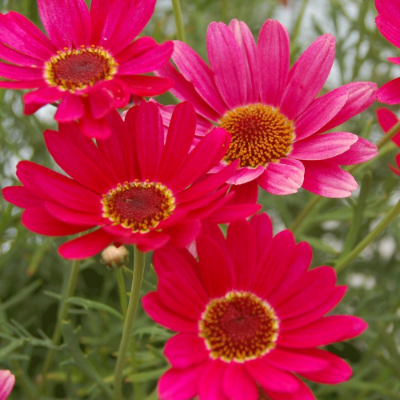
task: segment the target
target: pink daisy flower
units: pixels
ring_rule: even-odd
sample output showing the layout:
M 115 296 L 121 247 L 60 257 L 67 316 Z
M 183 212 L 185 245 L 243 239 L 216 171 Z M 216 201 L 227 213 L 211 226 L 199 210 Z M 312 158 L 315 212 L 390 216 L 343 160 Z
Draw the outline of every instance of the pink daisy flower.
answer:
M 142 300 L 143 308 L 158 323 L 179 333 L 166 343 L 165 354 L 172 366 L 160 379 L 158 389 L 161 400 L 189 400 L 196 396 L 201 400 L 257 400 L 261 392 L 272 400 L 308 400 L 315 399 L 312 393 L 299 377 L 326 384 L 334 384 L 348 380 L 352 373 L 349 365 L 337 356 L 318 347 L 355 337 L 366 329 L 366 323 L 357 317 L 336 315 L 325 316 L 342 298 L 346 290 L 346 286 L 336 286 L 336 275 L 333 268 L 324 266 L 309 270 L 313 251 L 305 241 L 295 245 L 293 234 L 287 229 L 273 237 L 271 222 L 266 214 L 253 216 L 250 222 L 242 220 L 229 225 L 226 240 L 218 227 L 211 228 L 197 239 L 198 261 L 184 249 L 177 249 L 168 245 L 154 253 L 153 262 L 159 277 L 158 291 L 147 294 Z
M 335 41 L 332 35 L 326 34 L 317 39 L 300 57 L 293 66 L 289 69 L 289 37 L 287 31 L 278 21 L 267 20 L 261 29 L 257 46 L 249 29 L 245 23 L 234 20 L 228 25 L 214 22 L 210 24 L 207 34 L 207 49 L 210 67 L 186 44 L 176 41 L 172 58 L 179 72 L 171 64 L 167 64 L 155 73 L 161 77 L 173 79 L 174 85 L 171 91 L 178 99 L 191 101 L 199 115 L 198 135 L 205 135 L 216 125 L 229 131 L 232 136 L 231 144 L 223 160 L 223 165 L 239 158 L 241 167 L 228 183 L 241 184 L 256 180 L 257 184 L 270 193 L 281 195 L 297 192 L 300 187 L 325 197 L 348 197 L 357 187 L 357 183 L 349 173 L 341 169 L 340 165 L 358 164 L 374 157 L 377 152 L 376 146 L 366 140 L 348 132 L 323 133 L 341 124 L 370 106 L 375 99 L 376 84 L 371 82 L 357 82 L 346 85 L 316 98 L 323 87 L 334 61 Z
M 90 13 L 84 0 L 38 0 L 39 13 L 48 37 L 22 15 L 12 12 L 0 16 L 0 58 L 9 63 L 0 62 L 0 76 L 11 81 L 0 81 L 0 87 L 15 89 L 39 89 L 24 95 L 25 113 L 31 114 L 46 104 L 61 101 L 54 119 L 63 123 L 78 120 L 83 133 L 90 137 L 105 137 L 111 133 L 105 118 L 112 109 L 123 107 L 127 104 L 131 95 L 142 96 L 151 96 L 161 94 L 170 88 L 172 83 L 169 79 L 140 75 L 162 67 L 170 58 L 173 48 L 172 41 L 158 45 L 151 37 L 143 37 L 133 41 L 149 20 L 154 10 L 156 0 L 125 0 L 113 1 L 92 0 Z
M 400 31 L 399 27 L 400 23 L 400 4 L 398 1 L 388 0 L 375 0 L 375 5 L 379 15 L 376 17 L 375 21 L 378 29 L 381 33 L 390 43 L 399 48 L 400 48 Z M 377 91 L 377 98 L 380 102 L 388 104 L 400 104 L 400 78 L 395 78 L 384 85 Z M 400 65 L 400 57 L 391 57 L 387 60 L 395 64 Z
M 377 118 L 382 130 L 386 133 L 396 124 L 400 121 L 395 114 L 390 110 L 386 108 L 379 108 L 376 112 Z M 390 169 L 398 175 L 400 176 L 400 154 L 397 154 L 395 159 L 398 169 L 394 168 L 393 166 L 389 165 Z M 400 148 L 400 131 L 395 134 L 391 140 L 396 146 Z
M 49 130 L 44 133 L 48 150 L 56 162 L 71 178 L 29 161 L 23 161 L 18 164 L 17 175 L 23 185 L 3 188 L 4 198 L 13 204 L 26 209 L 22 216 L 22 222 L 29 229 L 37 233 L 52 236 L 66 236 L 98 227 L 100 228 L 64 244 L 58 250 L 64 258 L 85 258 L 100 252 L 112 242 L 119 244 L 134 244 L 142 251 L 149 251 L 169 243 L 175 246 L 186 246 L 195 239 L 201 228 L 201 220 L 225 205 L 234 194 L 226 196 L 228 185 L 223 183 L 237 170 L 237 163 L 230 165 L 216 174 L 204 175 L 225 156 L 231 137 L 224 129 L 216 129 L 191 149 L 196 125 L 196 115 L 192 106 L 186 102 L 179 105 L 174 112 L 166 138 L 160 114 L 156 105 L 143 102 L 140 106 L 134 107 L 128 112 L 124 122 L 116 110 L 109 115 L 108 122 L 112 131 L 110 137 L 97 140 L 95 145 L 92 140 L 82 135 L 76 123 L 60 124 L 59 132 Z M 235 219 L 237 210 L 226 210 L 223 223 Z
M 15 376 L 8 370 L 0 370 L 0 400 L 6 400 L 11 392 L 14 386 L 15 382 Z

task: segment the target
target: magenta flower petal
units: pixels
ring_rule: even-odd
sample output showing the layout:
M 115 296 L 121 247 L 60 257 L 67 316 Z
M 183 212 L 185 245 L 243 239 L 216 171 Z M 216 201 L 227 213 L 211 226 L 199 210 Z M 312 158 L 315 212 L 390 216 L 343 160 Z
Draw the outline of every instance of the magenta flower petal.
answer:
M 216 399 L 223 400 L 229 400 L 224 394 L 223 387 L 223 381 L 225 370 L 223 363 L 218 360 L 215 362 L 209 362 L 199 382 L 199 398 L 203 400 L 212 400 Z
M 31 206 L 23 212 L 21 219 L 24 226 L 34 232 L 37 233 L 48 236 L 58 236 L 75 234 L 89 229 L 91 225 L 75 225 L 70 223 L 65 223 L 53 217 L 42 204 L 38 206 Z
M 290 72 L 288 85 L 282 99 L 281 112 L 286 115 L 289 119 L 294 119 L 309 105 L 322 88 L 329 74 L 334 60 L 335 48 L 335 40 L 333 36 L 329 34 L 325 34 L 315 41 L 300 57 L 293 66 Z
M 237 185 L 242 185 L 250 182 L 257 178 L 264 173 L 265 169 L 263 166 L 259 166 L 255 168 L 240 168 L 231 178 L 227 180 L 227 183 Z
M 199 255 L 199 259 L 202 282 L 207 291 L 208 295 L 211 297 L 219 297 L 230 290 L 234 288 L 231 266 L 228 260 L 225 259 L 224 254 L 219 248 L 217 244 L 211 238 L 204 236 L 197 241 L 197 248 Z
M 64 96 L 60 104 L 54 117 L 55 120 L 62 123 L 71 121 L 71 119 L 79 119 L 83 116 L 84 112 L 84 106 L 80 97 L 73 94 L 68 93 L 64 95 Z
M 42 79 L 43 73 L 41 69 L 35 69 L 19 66 L 17 66 L 0 62 L 0 76 L 12 80 L 31 81 Z
M 201 363 L 208 358 L 208 352 L 204 344 L 204 340 L 198 337 L 197 335 L 181 333 L 173 337 L 167 342 L 164 350 L 164 354 L 170 362 L 178 368 L 187 368 Z
M 1 41 L 17 51 L 32 57 L 40 61 L 42 61 L 49 58 L 57 49 L 41 31 L 30 21 L 22 15 L 14 12 L 11 12 L 5 15 L 1 14 L 0 17 L 0 35 Z M 35 67 L 38 63 L 34 63 Z
M 290 154 L 290 157 L 302 160 L 320 160 L 329 159 L 344 153 L 349 150 L 352 145 L 358 141 L 359 137 L 351 133 L 343 132 L 336 132 L 321 135 L 317 135 L 297 142 L 293 145 L 293 149 Z
M 24 208 L 34 207 L 43 204 L 43 199 L 35 195 L 31 192 L 25 187 L 21 186 L 15 186 L 13 187 L 7 187 L 2 190 L 2 194 L 5 200 L 9 202 L 14 204 L 19 207 Z
M 257 51 L 254 39 L 250 29 L 244 22 L 235 19 L 230 22 L 229 27 L 235 38 L 242 52 L 244 61 L 247 78 L 247 102 L 257 102 L 259 96 L 258 81 L 258 72 L 256 64 L 256 55 Z
M 333 341 L 350 339 L 358 335 L 366 328 L 366 324 L 359 318 L 348 316 L 325 316 L 343 296 L 346 287 L 336 286 L 336 275 L 332 267 L 319 267 L 308 271 L 311 261 L 310 247 L 305 242 L 295 245 L 293 234 L 287 230 L 272 238 L 272 227 L 267 214 L 254 216 L 251 222 L 244 220 L 230 224 L 226 239 L 218 227 L 207 223 L 202 233 L 196 241 L 196 258 L 186 249 L 175 249 L 170 246 L 155 251 L 153 260 L 159 279 L 157 291 L 146 295 L 143 300 L 143 307 L 157 322 L 180 333 L 167 342 L 165 352 L 173 368 L 164 376 L 178 375 L 185 379 L 190 379 L 195 365 L 203 366 L 191 395 L 203 399 L 259 399 L 256 390 L 278 399 L 290 394 L 295 399 L 312 398 L 312 393 L 294 374 L 299 374 L 320 382 L 335 383 L 348 379 L 349 371 L 347 364 L 315 347 L 329 344 Z M 168 398 L 162 396 L 163 376 L 159 384 L 161 399 Z
M 333 162 L 340 165 L 353 165 L 368 161 L 375 157 L 378 153 L 378 148 L 372 143 L 360 137 L 359 136 L 357 142 L 351 145 L 349 149 L 343 153 L 337 156 L 330 158 L 329 161 Z M 395 141 L 395 136 L 392 140 Z
M 23 97 L 25 105 L 25 112 L 27 115 L 27 106 L 32 105 L 37 105 L 40 107 L 48 103 L 51 103 L 60 100 L 64 95 L 58 88 L 54 87 L 45 87 L 26 94 Z
M 88 10 L 83 0 L 78 0 L 68 1 L 64 0 L 57 2 L 50 0 L 38 0 L 39 13 L 46 31 L 49 36 L 51 41 L 60 49 L 69 48 L 74 44 L 76 46 L 87 45 L 90 38 L 90 22 Z M 87 28 L 89 25 L 89 31 Z
M 95 255 L 111 244 L 113 240 L 113 236 L 109 234 L 101 229 L 95 231 L 81 237 L 77 238 L 65 243 L 59 247 L 59 254 L 67 259 L 80 259 L 90 257 Z
M 264 190 L 277 195 L 283 195 L 296 193 L 303 184 L 305 170 L 302 162 L 294 159 L 283 159 L 278 163 L 269 163 L 264 173 L 257 178 L 257 182 Z
M 383 85 L 378 91 L 377 94 L 377 98 L 380 102 L 388 104 L 396 104 L 400 103 L 400 78 L 396 78 Z
M 141 97 L 148 96 L 155 96 L 165 92 L 172 87 L 173 83 L 172 80 L 158 77 L 150 76 L 118 76 L 118 80 L 119 80 L 125 83 L 130 92 L 136 95 Z
M 188 319 L 175 313 L 167 308 L 162 301 L 157 293 L 153 292 L 148 294 L 142 298 L 142 305 L 148 314 L 158 323 L 162 325 L 166 326 L 170 329 L 177 330 L 188 333 L 196 333 L 198 329 L 198 326 L 196 321 Z
M 303 187 L 313 193 L 326 197 L 339 198 L 351 196 L 352 191 L 356 190 L 358 186 L 352 175 L 342 169 L 332 162 L 326 161 L 320 161 L 316 162 L 310 161 L 304 161 L 305 171 Z
M 326 94 L 315 99 L 301 114 L 296 120 L 296 139 L 301 140 L 306 138 L 315 133 L 328 123 L 334 117 L 342 110 L 348 99 L 348 94 L 345 89 L 339 87 L 339 89 L 331 91 Z
M 172 55 L 172 59 L 186 80 L 192 82 L 196 91 L 207 103 L 219 113 L 223 113 L 228 109 L 218 90 L 215 83 L 212 71 L 200 57 L 197 53 L 196 53 L 187 45 L 179 41 L 174 41 L 174 51 Z
M 341 110 L 337 113 L 335 117 L 316 133 L 321 133 L 336 127 L 356 115 L 367 109 L 376 99 L 377 87 L 376 83 L 372 82 L 353 82 L 334 90 L 335 91 L 344 90 L 348 93 L 348 98 L 346 103 Z
M 165 42 L 138 55 L 129 61 L 122 64 L 118 69 L 117 75 L 133 75 L 150 72 L 153 70 L 156 70 L 160 68 L 167 62 L 170 57 L 173 50 L 173 46 L 172 42 Z
M 292 350 L 281 349 L 277 348 L 272 352 L 266 355 L 265 359 L 268 363 L 277 368 L 286 371 L 296 372 L 297 373 L 321 371 L 325 369 L 329 366 L 329 361 L 328 361 L 321 357 L 316 356 L 312 356 L 312 354 L 303 354 L 299 352 L 297 353 Z M 327 352 L 325 353 L 332 354 Z
M 346 362 L 336 355 L 324 350 L 318 349 L 308 349 L 304 351 L 308 356 L 320 358 L 319 359 L 324 362 L 328 365 L 320 371 L 316 371 L 301 373 L 302 376 L 310 380 L 321 383 L 328 384 L 335 384 L 349 380 L 352 374 L 352 371 L 350 367 Z
M 125 47 L 139 34 L 150 19 L 154 11 L 156 0 L 136 0 L 133 8 L 131 0 L 122 0 L 117 3 L 112 2 L 109 8 L 109 12 L 105 22 L 104 27 L 99 42 L 103 47 L 109 47 L 115 55 Z
M 158 387 L 158 391 L 159 397 L 163 400 L 186 400 L 194 397 L 198 392 L 199 379 L 203 374 L 206 367 L 207 363 L 205 363 L 192 367 L 189 371 L 176 368 L 171 369 L 164 374 L 160 379 Z
M 375 20 L 377 27 L 383 36 L 392 44 L 397 47 L 400 47 L 400 30 L 398 26 L 398 18 L 388 15 L 381 15 L 376 16 Z
M 298 388 L 295 392 L 291 393 L 279 393 L 266 390 L 265 391 L 271 400 L 316 400 L 315 396 L 313 394 L 309 388 L 299 379 L 295 378 L 298 384 Z
M 252 290 L 263 297 L 269 296 L 280 283 L 292 262 L 295 245 L 293 234 L 289 230 L 285 230 L 276 235 L 271 242 L 265 255 L 261 258 L 257 264 L 257 269 L 256 274 L 259 278 L 254 280 Z M 279 262 L 280 268 L 273 267 Z
M 15 376 L 8 370 L 0 370 L 0 400 L 6 400 L 11 392 L 14 386 L 15 382 Z
M 52 131 L 47 130 L 44 134 L 46 145 L 50 153 L 59 166 L 73 178 L 83 185 L 100 194 L 107 190 L 110 186 L 115 185 L 118 181 L 118 179 L 107 162 L 96 149 L 96 147 L 92 140 L 83 136 L 75 124 L 69 124 L 67 125 L 60 125 L 60 132 Z
M 298 328 L 304 326 L 321 318 L 321 316 L 333 308 L 341 301 L 344 296 L 346 292 L 347 288 L 346 286 L 336 286 L 330 294 L 329 298 L 326 302 L 321 304 L 315 308 L 305 313 L 292 318 L 287 319 L 285 322 L 285 326 L 288 330 Z M 273 300 L 270 301 L 273 302 Z
M 246 399 L 247 400 L 258 400 L 258 391 L 257 386 L 253 379 L 248 373 L 243 365 L 236 363 L 230 363 L 226 369 L 223 382 L 224 391 L 229 399 L 236 400 Z
M 367 324 L 362 320 L 356 317 L 350 316 L 328 316 L 303 327 L 292 330 L 285 330 L 282 326 L 282 332 L 279 338 L 279 345 L 292 348 L 305 348 L 322 346 L 335 341 L 342 341 L 351 338 L 360 334 L 367 328 Z
M 286 28 L 277 21 L 271 20 L 267 20 L 260 30 L 257 53 L 257 62 L 259 77 L 260 95 L 262 103 L 270 104 L 277 108 L 281 103 L 287 84 L 289 69 L 289 58 L 290 54 L 289 47 L 289 36 Z
M 236 290 L 249 290 L 253 282 L 256 266 L 256 239 L 252 228 L 242 220 L 231 224 L 228 229 L 226 244 L 231 257 L 232 264 L 236 272 L 235 277 L 235 284 L 234 286 Z M 238 241 L 242 240 L 243 246 L 237 246 Z
M 297 381 L 295 377 L 291 374 L 283 371 L 274 367 L 268 363 L 267 359 L 263 358 L 259 358 L 255 360 L 245 363 L 246 369 L 262 388 L 266 390 L 271 390 L 286 393 L 292 393 L 296 391 L 299 386 Z
M 146 180 L 144 179 L 154 180 L 156 176 L 161 156 L 164 146 L 164 130 L 161 116 L 156 105 L 152 103 L 142 103 L 137 109 L 135 117 L 136 140 L 135 142 L 138 161 L 141 166 L 141 179 Z M 153 135 L 148 135 L 149 130 L 157 133 Z
M 381 127 L 386 134 L 398 121 L 398 119 L 396 115 L 391 110 L 382 107 L 382 108 L 377 109 L 376 113 L 378 121 Z
M 242 77 L 246 76 L 245 62 L 243 54 L 238 45 L 233 34 L 225 24 L 213 22 L 209 26 L 207 32 L 207 50 L 209 58 L 210 66 L 214 73 L 214 77 L 216 85 L 222 97 L 229 108 L 233 108 L 245 104 L 247 99 L 247 81 Z

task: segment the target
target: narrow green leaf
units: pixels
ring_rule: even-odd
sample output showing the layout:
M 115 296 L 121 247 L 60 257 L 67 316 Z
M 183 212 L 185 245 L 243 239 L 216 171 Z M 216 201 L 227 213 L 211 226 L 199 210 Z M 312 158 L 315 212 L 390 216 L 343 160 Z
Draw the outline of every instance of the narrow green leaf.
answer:
M 85 299 L 77 297 L 72 297 L 68 299 L 68 303 L 75 305 L 77 305 L 85 308 L 86 309 L 91 309 L 105 312 L 123 321 L 123 315 L 119 312 L 115 310 L 115 309 L 100 302 Z
M 82 353 L 79 346 L 79 342 L 77 337 L 72 327 L 71 322 L 62 322 L 62 330 L 66 348 L 73 359 L 74 359 L 76 367 L 80 369 L 91 379 L 97 383 L 99 387 L 102 391 L 108 398 L 112 399 L 112 392 L 108 386 L 87 359 Z

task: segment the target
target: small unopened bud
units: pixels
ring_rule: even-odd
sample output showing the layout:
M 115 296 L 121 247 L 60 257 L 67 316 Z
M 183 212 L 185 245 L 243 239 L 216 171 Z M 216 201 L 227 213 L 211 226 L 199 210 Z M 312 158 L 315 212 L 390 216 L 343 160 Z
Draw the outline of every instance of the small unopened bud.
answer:
M 101 256 L 101 262 L 106 265 L 107 268 L 111 269 L 115 269 L 125 265 L 126 261 L 128 260 L 129 254 L 127 250 L 124 246 L 117 247 L 112 244 L 102 251 Z

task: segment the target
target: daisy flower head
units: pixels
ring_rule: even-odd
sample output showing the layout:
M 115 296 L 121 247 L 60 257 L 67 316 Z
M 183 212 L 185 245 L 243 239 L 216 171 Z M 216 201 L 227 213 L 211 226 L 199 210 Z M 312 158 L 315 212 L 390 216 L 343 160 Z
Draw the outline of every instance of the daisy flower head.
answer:
M 398 117 L 390 110 L 386 108 L 382 107 L 382 108 L 377 109 L 376 113 L 378 122 L 383 131 L 386 133 L 398 123 L 399 121 Z M 400 176 L 400 153 L 397 154 L 395 159 L 398 169 L 394 168 L 392 165 L 389 165 L 390 169 L 395 173 Z M 400 130 L 391 139 L 394 144 L 400 149 Z
M 198 396 L 200 400 L 258 400 L 260 395 L 272 400 L 311 400 L 316 398 L 299 377 L 326 384 L 335 384 L 349 379 L 351 372 L 349 365 L 337 356 L 318 347 L 355 337 L 366 329 L 366 323 L 357 317 L 337 315 L 324 316 L 344 297 L 346 286 L 336 286 L 336 275 L 333 268 L 324 266 L 309 270 L 312 254 L 310 246 L 304 242 L 296 244 L 292 233 L 287 229 L 273 237 L 271 223 L 267 214 L 258 214 L 249 221 L 243 219 L 230 224 L 226 239 L 217 226 L 197 238 L 198 261 L 185 249 L 177 249 L 168 245 L 154 252 L 153 261 L 159 280 L 157 291 L 147 294 L 142 300 L 143 308 L 158 323 L 179 333 L 167 341 L 164 352 L 172 367 L 160 379 L 158 389 L 160 400 L 188 400 Z
M 25 209 L 21 222 L 29 229 L 37 233 L 52 236 L 64 236 L 95 229 L 89 233 L 63 244 L 58 250 L 64 258 L 78 259 L 95 255 L 111 244 L 134 244 L 142 251 L 149 251 L 169 243 L 176 246 L 185 246 L 190 244 L 201 230 L 201 220 L 222 207 L 231 199 L 232 195 L 226 195 L 229 186 L 224 183 L 237 170 L 237 163 L 229 165 L 217 174 L 204 175 L 220 161 L 225 154 L 230 142 L 230 134 L 222 129 L 216 129 L 192 147 L 196 123 L 196 114 L 190 103 L 185 102 L 176 107 L 166 136 L 160 114 L 155 104 L 145 102 L 129 110 L 124 121 L 116 110 L 106 118 L 112 133 L 107 139 L 99 139 L 95 142 L 81 134 L 77 123 L 60 124 L 59 131 L 46 131 L 44 135 L 47 147 L 54 160 L 69 177 L 29 161 L 21 161 L 17 167 L 17 175 L 23 186 L 14 186 L 3 189 L 4 198 L 11 203 Z M 224 223 L 236 218 L 236 209 L 224 215 Z
M 208 26 L 207 37 L 208 66 L 193 49 L 181 42 L 175 41 L 172 59 L 177 69 L 168 63 L 155 73 L 159 76 L 173 79 L 174 85 L 171 91 L 178 99 L 191 101 L 199 115 L 198 135 L 205 135 L 216 125 L 230 131 L 233 140 L 221 164 L 228 164 L 236 159 L 240 159 L 240 169 L 229 182 L 235 184 L 243 184 L 254 180 L 266 191 L 279 195 L 295 193 L 300 187 L 325 197 L 348 197 L 357 187 L 357 183 L 349 173 L 340 169 L 341 165 L 357 164 L 373 158 L 377 152 L 376 146 L 366 140 L 348 132 L 323 133 L 336 127 L 367 108 L 375 100 L 376 84 L 371 82 L 356 82 L 348 84 L 317 97 L 329 75 L 334 60 L 335 40 L 331 34 L 323 35 L 309 46 L 290 69 L 289 33 L 278 21 L 267 20 L 261 28 L 257 46 L 247 24 L 233 19 L 229 25 L 213 22 Z
M 173 48 L 172 41 L 158 45 L 151 37 L 144 37 L 134 40 L 148 22 L 154 10 L 156 0 L 92 0 L 90 11 L 83 0 L 38 0 L 39 13 L 48 37 L 23 16 L 15 12 L 0 15 L 0 59 L 7 62 L 0 62 L 0 76 L 8 80 L 0 82 L 0 87 L 14 89 L 38 89 L 24 95 L 25 113 L 30 114 L 47 104 L 60 101 L 55 117 L 56 121 L 63 123 L 78 120 L 83 133 L 90 137 L 105 137 L 110 134 L 110 129 L 105 117 L 115 108 L 125 107 L 131 95 L 142 96 L 151 96 L 161 94 L 170 88 L 172 82 L 168 79 L 143 75 L 163 66 L 170 58 Z
M 6 400 L 11 392 L 14 386 L 15 382 L 15 376 L 8 370 L 0 370 L 0 400 Z
M 375 20 L 377 28 L 384 37 L 392 44 L 398 48 L 400 48 L 400 32 L 399 28 L 400 20 L 400 4 L 398 1 L 388 0 L 375 0 L 375 5 L 378 12 L 378 15 Z M 377 99 L 381 102 L 387 104 L 400 104 L 400 78 L 396 78 L 383 85 L 377 92 Z M 400 65 L 400 57 L 391 57 L 387 60 L 395 64 Z

